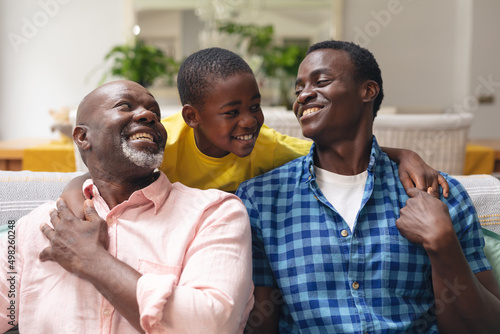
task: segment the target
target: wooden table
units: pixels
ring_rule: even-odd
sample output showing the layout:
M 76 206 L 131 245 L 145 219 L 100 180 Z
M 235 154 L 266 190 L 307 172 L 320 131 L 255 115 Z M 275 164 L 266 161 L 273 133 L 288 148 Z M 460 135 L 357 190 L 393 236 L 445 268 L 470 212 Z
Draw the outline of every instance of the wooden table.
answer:
M 474 139 L 469 141 L 470 144 L 476 145 L 480 145 L 489 147 L 493 148 L 495 153 L 495 157 L 494 172 L 496 173 L 500 173 L 500 139 Z
M 24 139 L 19 139 L 0 141 L 0 170 L 6 170 L 17 171 L 22 170 L 22 164 L 24 152 L 25 149 L 31 147 L 42 144 L 46 144 L 50 142 L 50 139 L 28 138 L 22 138 Z

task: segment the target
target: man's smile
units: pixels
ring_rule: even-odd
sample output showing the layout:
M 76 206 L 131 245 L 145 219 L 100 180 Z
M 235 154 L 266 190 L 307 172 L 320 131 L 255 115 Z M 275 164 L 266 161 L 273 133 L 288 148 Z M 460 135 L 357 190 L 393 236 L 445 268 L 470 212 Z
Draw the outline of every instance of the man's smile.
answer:
M 311 108 L 305 109 L 302 114 L 302 116 L 305 116 L 316 112 L 322 109 L 322 108 L 317 107 L 313 107 Z
M 152 135 L 144 132 L 140 132 L 142 133 L 137 133 L 130 136 L 129 139 L 132 140 L 144 140 L 152 142 L 154 142 L 154 139 Z
M 163 136 L 157 129 L 147 126 L 141 125 L 143 126 L 132 126 L 125 130 L 124 131 L 124 137 L 130 144 L 141 145 L 146 145 L 149 147 L 153 147 L 156 149 L 163 149 L 162 144 L 163 140 Z

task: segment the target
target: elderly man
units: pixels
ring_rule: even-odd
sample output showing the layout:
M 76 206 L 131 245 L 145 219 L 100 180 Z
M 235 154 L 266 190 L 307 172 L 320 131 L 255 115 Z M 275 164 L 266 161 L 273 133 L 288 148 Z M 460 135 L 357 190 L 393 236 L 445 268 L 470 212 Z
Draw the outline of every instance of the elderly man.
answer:
M 3 311 L 0 331 L 5 331 L 18 321 L 20 331 L 26 333 L 231 333 L 242 332 L 252 304 L 250 228 L 245 208 L 236 196 L 217 190 L 202 191 L 170 182 L 164 174 L 155 170 L 162 161 L 167 134 L 161 123 L 159 106 L 153 96 L 141 85 L 128 81 L 119 81 L 103 85 L 85 97 L 78 108 L 77 124 L 73 136 L 91 176 L 84 186 L 86 220 L 78 220 L 60 199 L 55 210 L 54 203 L 45 204 L 18 222 L 16 233 L 16 274 L 12 283 L 1 279 L 0 306 Z M 16 312 L 14 321 L 4 311 L 14 304 Z
M 500 333 L 500 291 L 483 251 L 484 242 L 477 216 L 467 193 L 457 181 L 444 174 L 450 187 L 449 196 L 440 200 L 415 188 L 405 193 L 398 175 L 398 166 L 381 151 L 372 132 L 373 121 L 383 96 L 381 72 L 373 55 L 367 50 L 348 42 L 328 41 L 313 45 L 300 65 L 296 82 L 296 100 L 294 111 L 301 125 L 303 134 L 314 141 L 310 153 L 266 174 L 242 183 L 236 194 L 242 199 L 248 210 L 252 227 L 255 295 L 255 307 L 249 319 L 248 333 L 438 333 Z

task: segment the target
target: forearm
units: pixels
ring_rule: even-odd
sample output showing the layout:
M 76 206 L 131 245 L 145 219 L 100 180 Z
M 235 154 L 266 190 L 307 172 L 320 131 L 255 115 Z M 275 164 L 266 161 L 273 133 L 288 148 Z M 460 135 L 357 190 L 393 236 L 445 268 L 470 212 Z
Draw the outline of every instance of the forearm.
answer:
M 244 310 L 248 305 L 248 312 L 250 307 L 248 294 L 228 295 L 225 291 L 217 289 L 204 289 L 200 287 L 179 286 L 175 286 L 173 292 L 169 297 L 163 309 L 162 327 L 168 332 L 180 334 L 201 333 L 211 333 L 230 334 L 239 333 L 238 328 L 242 325 L 243 321 Z M 242 292 L 252 292 L 247 287 L 243 287 Z
M 174 274 L 170 268 L 163 274 L 156 273 L 146 274 L 140 278 L 137 293 L 141 315 L 141 324 L 146 330 L 153 326 L 159 326 L 169 332 L 180 334 L 197 333 L 221 333 L 233 334 L 238 332 L 238 328 L 246 323 L 246 318 L 253 304 L 252 292 L 250 247 L 239 248 L 238 244 L 228 245 L 223 238 L 218 237 L 218 243 L 201 249 L 191 256 L 189 250 L 186 254 L 186 261 L 180 274 Z M 200 245 L 195 241 L 192 247 L 198 250 Z
M 437 250 L 428 250 L 432 269 L 432 278 L 435 300 L 437 321 L 441 333 L 490 333 L 499 332 L 500 324 L 500 300 L 487 290 L 476 277 L 472 271 L 463 253 L 457 238 L 449 238 L 447 247 Z
M 124 318 L 140 332 L 144 332 L 140 325 L 140 316 L 136 293 L 138 280 L 141 276 L 141 274 L 128 265 L 112 256 L 107 251 L 103 250 L 91 263 L 83 263 L 82 270 L 78 275 L 93 284 L 96 289 L 107 299 Z
M 69 207 L 76 217 L 83 219 L 84 218 L 83 205 L 85 198 L 82 191 L 82 188 L 85 181 L 90 178 L 89 172 L 73 179 L 67 184 L 62 193 L 60 197 L 66 202 Z
M 179 333 L 224 333 L 233 334 L 238 332 L 238 328 L 242 328 L 246 322 L 248 314 L 253 304 L 253 295 L 250 226 L 246 214 L 246 210 L 241 203 L 235 199 L 226 201 L 215 210 L 207 211 L 199 232 L 185 253 L 182 272 L 178 279 L 173 285 L 171 293 L 165 281 L 174 274 L 168 274 L 162 277 L 156 274 L 146 274 L 139 280 L 138 297 L 142 314 L 149 314 L 142 306 L 148 304 L 142 292 L 148 289 L 157 295 L 159 290 L 164 290 L 163 295 L 155 299 L 164 304 L 155 307 L 163 312 L 155 317 L 161 319 L 166 332 Z M 147 319 L 143 316 L 142 326 L 146 329 L 149 324 L 154 324 L 155 319 Z M 172 268 L 166 268 L 167 273 L 173 273 Z M 156 283 L 152 280 L 157 276 Z
M 397 163 L 400 163 L 404 157 L 404 154 L 409 154 L 407 153 L 412 152 L 410 150 L 397 148 L 384 147 L 380 147 L 383 152 L 387 154 L 390 159 Z

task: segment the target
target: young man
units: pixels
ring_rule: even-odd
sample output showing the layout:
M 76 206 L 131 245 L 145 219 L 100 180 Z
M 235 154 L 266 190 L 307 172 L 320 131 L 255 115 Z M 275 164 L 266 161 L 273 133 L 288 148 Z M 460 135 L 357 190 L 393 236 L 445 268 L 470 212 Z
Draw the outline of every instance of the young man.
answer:
M 189 188 L 179 183 L 172 184 L 162 172 L 154 172 L 162 162 L 167 133 L 160 121 L 159 107 L 153 96 L 139 84 L 128 81 L 118 81 L 101 86 L 85 97 L 78 109 L 77 124 L 73 136 L 91 176 L 81 191 L 86 198 L 86 220 L 77 219 L 61 200 L 54 211 L 54 202 L 41 206 L 16 224 L 16 275 L 12 281 L 0 280 L 0 332 L 4 332 L 18 321 L 21 333 L 222 333 L 241 333 L 252 305 L 250 226 L 246 211 L 237 196 L 221 191 Z M 8 318 L 6 310 L 14 304 L 15 318 Z M 50 220 L 53 225 L 43 224 L 40 233 L 39 225 Z M 2 268 L 7 268 L 5 256 Z M 2 248 L 7 255 L 7 247 Z
M 255 294 L 255 306 L 247 324 L 249 333 L 435 333 L 494 333 L 500 331 L 500 292 L 483 251 L 484 242 L 475 210 L 465 190 L 456 180 L 444 174 L 451 188 L 448 199 L 441 198 L 445 204 L 417 189 L 410 189 L 407 196 L 398 175 L 398 166 L 381 151 L 372 133 L 373 121 L 383 98 L 382 79 L 377 62 L 368 50 L 348 42 L 328 41 L 313 45 L 300 66 L 297 78 L 294 111 L 301 125 L 303 134 L 314 141 L 310 153 L 268 173 L 242 183 L 236 193 L 246 205 L 252 226 Z

